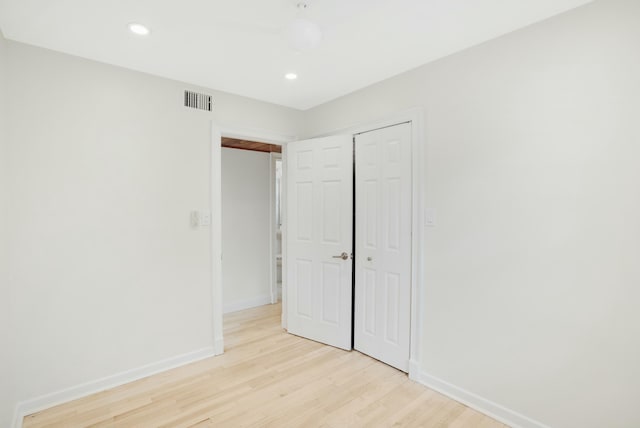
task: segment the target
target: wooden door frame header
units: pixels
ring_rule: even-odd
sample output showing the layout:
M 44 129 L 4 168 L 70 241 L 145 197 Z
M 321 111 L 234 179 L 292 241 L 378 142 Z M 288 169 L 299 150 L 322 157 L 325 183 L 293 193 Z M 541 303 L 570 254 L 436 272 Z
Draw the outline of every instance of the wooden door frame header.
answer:
M 274 144 L 253 141 L 233 138 L 222 136 L 221 139 L 221 147 L 225 148 L 229 148 L 245 150 L 262 152 L 269 153 L 282 153 L 282 146 Z

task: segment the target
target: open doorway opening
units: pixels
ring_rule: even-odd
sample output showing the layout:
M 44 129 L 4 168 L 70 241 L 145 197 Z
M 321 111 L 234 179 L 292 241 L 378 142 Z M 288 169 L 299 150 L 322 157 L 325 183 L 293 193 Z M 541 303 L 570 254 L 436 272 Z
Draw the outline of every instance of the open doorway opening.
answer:
M 222 261 L 222 305 L 224 314 L 278 302 L 281 291 L 277 284 L 281 277 L 277 267 L 281 265 L 281 234 L 280 230 L 281 220 L 279 203 L 280 191 L 278 187 L 282 181 L 281 156 L 281 146 L 272 144 L 222 137 L 221 142 L 221 175 L 222 223 L 221 227 Z

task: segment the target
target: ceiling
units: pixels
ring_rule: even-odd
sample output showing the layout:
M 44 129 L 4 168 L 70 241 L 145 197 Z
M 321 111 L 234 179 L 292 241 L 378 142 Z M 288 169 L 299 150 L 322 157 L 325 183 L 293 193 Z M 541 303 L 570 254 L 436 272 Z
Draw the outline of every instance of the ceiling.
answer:
M 301 12 L 296 8 L 297 0 L 0 0 L 0 26 L 6 38 L 99 61 L 303 110 L 313 107 L 392 76 L 587 3 L 592 0 L 308 0 L 309 8 L 302 13 L 322 27 L 324 37 L 318 48 L 300 53 L 291 48 L 283 36 L 283 30 Z M 151 36 L 137 36 L 128 31 L 127 24 L 137 21 L 151 28 Z M 292 82 L 283 78 L 286 72 L 295 72 L 300 77 Z

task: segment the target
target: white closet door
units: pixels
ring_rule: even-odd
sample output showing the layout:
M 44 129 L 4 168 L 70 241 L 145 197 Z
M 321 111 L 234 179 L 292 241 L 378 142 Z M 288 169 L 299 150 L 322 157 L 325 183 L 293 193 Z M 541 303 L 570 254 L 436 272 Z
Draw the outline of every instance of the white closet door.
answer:
M 286 271 L 288 332 L 344 349 L 351 349 L 352 325 L 352 266 L 353 182 L 353 144 L 351 135 L 330 137 L 289 143 L 286 149 L 286 184 L 287 188 L 286 227 Z
M 356 171 L 356 234 L 354 348 L 407 373 L 409 365 L 410 343 L 411 256 L 411 179 L 412 175 L 411 158 L 411 124 L 406 123 L 357 135 L 355 145 Z

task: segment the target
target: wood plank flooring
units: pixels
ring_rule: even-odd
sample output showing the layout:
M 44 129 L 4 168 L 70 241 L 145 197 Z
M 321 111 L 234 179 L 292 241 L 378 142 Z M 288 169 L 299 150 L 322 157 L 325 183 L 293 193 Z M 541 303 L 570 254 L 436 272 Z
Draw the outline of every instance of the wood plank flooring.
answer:
M 39 412 L 24 418 L 24 428 L 47 427 L 320 427 L 330 428 L 355 427 L 410 427 L 489 428 L 506 426 L 482 414 L 409 380 L 405 374 L 358 352 L 347 352 L 285 333 L 280 326 L 281 305 L 270 305 L 225 315 L 225 354 L 178 368 Z

